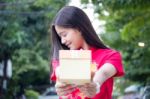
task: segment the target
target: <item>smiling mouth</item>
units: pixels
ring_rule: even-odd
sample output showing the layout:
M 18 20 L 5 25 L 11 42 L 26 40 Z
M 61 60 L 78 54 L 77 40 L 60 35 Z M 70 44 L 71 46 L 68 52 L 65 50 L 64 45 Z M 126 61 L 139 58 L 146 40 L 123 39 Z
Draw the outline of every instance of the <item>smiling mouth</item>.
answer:
M 70 49 L 70 45 L 71 44 L 67 45 Z

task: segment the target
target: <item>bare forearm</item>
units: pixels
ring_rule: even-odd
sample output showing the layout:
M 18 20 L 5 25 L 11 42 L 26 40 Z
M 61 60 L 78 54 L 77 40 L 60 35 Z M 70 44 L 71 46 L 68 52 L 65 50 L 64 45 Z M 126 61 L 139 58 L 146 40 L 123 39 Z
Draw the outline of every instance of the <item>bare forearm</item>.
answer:
M 116 71 L 115 67 L 111 64 L 109 63 L 105 63 L 95 74 L 94 78 L 93 79 L 94 82 L 97 82 L 101 85 L 108 79 L 114 75 L 115 75 L 117 71 Z

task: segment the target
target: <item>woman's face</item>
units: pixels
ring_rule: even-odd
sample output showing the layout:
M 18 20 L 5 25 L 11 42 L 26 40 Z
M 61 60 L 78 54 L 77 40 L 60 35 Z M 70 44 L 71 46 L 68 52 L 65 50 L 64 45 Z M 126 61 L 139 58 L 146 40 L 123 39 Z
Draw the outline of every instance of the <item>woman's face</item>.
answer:
M 85 41 L 82 36 L 80 31 L 76 29 L 70 28 L 66 28 L 59 26 L 55 26 L 55 29 L 57 33 L 61 39 L 61 43 L 65 45 L 72 50 L 76 50 L 81 48 L 86 49 L 84 48 L 88 46 L 87 45 Z

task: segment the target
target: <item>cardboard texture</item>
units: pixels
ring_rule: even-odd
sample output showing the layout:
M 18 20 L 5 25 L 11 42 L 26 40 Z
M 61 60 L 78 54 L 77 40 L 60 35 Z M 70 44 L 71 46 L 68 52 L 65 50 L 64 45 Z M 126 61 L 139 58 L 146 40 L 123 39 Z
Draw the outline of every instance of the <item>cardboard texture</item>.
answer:
M 60 50 L 59 53 L 60 70 L 60 74 L 59 77 L 61 78 L 59 78 L 61 82 L 63 82 L 71 84 L 75 84 L 80 85 L 91 82 L 91 51 L 89 50 Z

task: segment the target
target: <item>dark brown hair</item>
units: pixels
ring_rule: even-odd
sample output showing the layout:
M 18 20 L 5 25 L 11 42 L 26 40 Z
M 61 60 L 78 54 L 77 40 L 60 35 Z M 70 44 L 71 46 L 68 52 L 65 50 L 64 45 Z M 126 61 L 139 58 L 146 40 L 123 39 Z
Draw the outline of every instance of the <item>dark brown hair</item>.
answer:
M 81 33 L 87 44 L 88 44 L 93 47 L 104 49 L 107 48 L 102 42 L 99 38 L 94 29 L 87 15 L 80 9 L 76 7 L 72 6 L 66 6 L 62 8 L 57 14 L 53 21 L 51 28 L 51 41 L 52 39 L 51 44 L 52 42 L 51 51 L 51 56 L 52 54 L 51 58 L 54 59 L 58 59 L 58 57 L 59 53 L 58 53 L 60 49 L 70 49 L 66 46 L 62 44 L 61 45 L 61 40 L 59 36 L 57 34 L 55 29 L 55 25 L 61 26 L 65 28 L 73 28 L 78 29 Z

